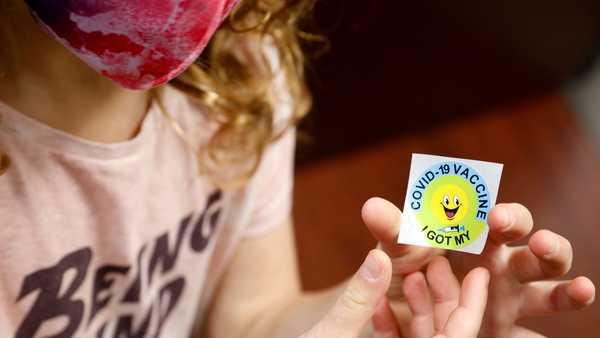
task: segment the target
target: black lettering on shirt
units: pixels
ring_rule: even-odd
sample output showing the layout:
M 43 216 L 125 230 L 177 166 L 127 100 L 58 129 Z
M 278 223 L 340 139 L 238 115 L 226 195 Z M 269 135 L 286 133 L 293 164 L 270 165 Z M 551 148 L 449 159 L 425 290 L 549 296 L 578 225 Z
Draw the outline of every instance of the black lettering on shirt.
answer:
M 55 265 L 29 274 L 24 279 L 16 303 L 20 302 L 29 295 L 37 297 L 14 334 L 14 338 L 32 338 L 36 337 L 69 338 L 84 332 L 86 337 L 107 338 L 158 338 L 164 326 L 175 308 L 182 298 L 185 290 L 186 281 L 184 276 L 169 276 L 169 280 L 165 281 L 166 274 L 175 269 L 182 250 L 197 254 L 202 253 L 208 246 L 216 230 L 222 212 L 220 204 L 222 193 L 218 190 L 209 196 L 204 209 L 193 223 L 194 214 L 189 214 L 182 219 L 175 231 L 162 234 L 152 241 L 144 244 L 139 248 L 135 263 L 131 265 L 107 264 L 96 267 L 92 266 L 93 250 L 87 247 L 68 253 Z M 57 332 L 42 332 L 45 323 L 58 317 L 67 318 L 66 324 Z M 87 296 L 78 294 L 78 298 L 74 296 L 88 279 L 92 283 L 91 294 Z M 157 286 L 158 293 L 154 296 L 150 295 L 142 280 Z M 107 313 L 105 322 L 93 323 L 100 320 L 99 314 L 109 309 L 115 313 Z M 134 306 L 132 311 L 131 304 L 142 304 L 152 304 L 142 311 Z M 83 326 L 85 310 L 89 308 L 89 316 Z M 75 271 L 74 278 L 65 278 L 70 271 Z M 149 297 L 157 297 L 150 302 L 147 301 Z
M 84 282 L 89 265 L 92 258 L 92 250 L 88 247 L 69 254 L 59 261 L 55 266 L 32 273 L 25 278 L 17 301 L 36 291 L 40 291 L 31 309 L 17 330 L 15 338 L 33 338 L 46 321 L 62 316 L 67 317 L 67 325 L 59 332 L 55 332 L 45 336 L 56 338 L 70 338 L 78 328 L 82 319 L 85 305 L 81 299 L 71 299 L 74 294 Z M 65 273 L 73 269 L 76 273 L 74 279 L 63 294 L 59 295 Z

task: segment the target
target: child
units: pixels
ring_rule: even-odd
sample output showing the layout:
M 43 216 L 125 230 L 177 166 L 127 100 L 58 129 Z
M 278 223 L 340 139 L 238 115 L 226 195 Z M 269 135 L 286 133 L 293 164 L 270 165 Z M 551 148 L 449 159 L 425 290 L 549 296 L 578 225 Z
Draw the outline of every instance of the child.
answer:
M 570 268 L 571 252 L 569 241 L 545 230 L 535 233 L 525 248 L 505 245 L 530 233 L 532 222 L 528 210 L 519 205 L 500 205 L 490 214 L 491 242 L 482 257 L 450 256 L 458 277 L 473 269 L 463 280 L 463 291 L 439 251 L 395 245 L 400 210 L 382 199 L 371 199 L 363 208 L 363 220 L 380 243 L 380 250 L 371 251 L 358 273 L 343 287 L 312 294 L 301 292 L 295 262 L 290 213 L 295 122 L 307 112 L 311 103 L 303 82 L 303 60 L 297 36 L 312 37 L 298 29 L 298 23 L 313 6 L 313 0 L 242 0 L 229 23 L 216 30 L 236 3 L 230 0 L 75 1 L 67 0 L 4 0 L 0 5 L 0 145 L 1 155 L 0 214 L 5 224 L 0 232 L 0 332 L 7 337 L 148 337 L 179 338 L 204 335 L 215 337 L 357 337 L 372 318 L 374 337 L 430 337 L 437 333 L 453 337 L 476 337 L 483 314 L 489 279 L 490 295 L 482 333 L 487 337 L 539 337 L 514 323 L 522 317 L 583 307 L 594 299 L 594 285 L 584 277 L 566 282 L 534 282 L 562 275 Z M 190 65 L 212 37 L 205 67 Z M 417 271 L 427 267 L 426 277 Z M 448 292 L 440 295 L 442 284 Z

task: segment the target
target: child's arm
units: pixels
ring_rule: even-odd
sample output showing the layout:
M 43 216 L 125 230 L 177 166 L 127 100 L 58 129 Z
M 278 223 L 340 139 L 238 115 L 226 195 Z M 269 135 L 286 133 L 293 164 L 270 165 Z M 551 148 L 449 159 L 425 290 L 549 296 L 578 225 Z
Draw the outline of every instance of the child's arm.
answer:
M 359 272 L 346 284 L 324 291 L 310 294 L 301 292 L 296 259 L 292 224 L 289 220 L 286 224 L 261 237 L 247 239 L 242 242 L 222 281 L 214 302 L 205 321 L 204 335 L 210 337 L 247 338 L 280 338 L 309 337 L 313 338 L 358 337 L 364 326 L 368 324 L 376 305 L 388 289 L 391 276 L 391 263 L 388 257 L 380 251 L 371 252 L 369 257 L 375 257 L 380 267 L 380 275 L 375 281 L 363 278 L 364 274 Z

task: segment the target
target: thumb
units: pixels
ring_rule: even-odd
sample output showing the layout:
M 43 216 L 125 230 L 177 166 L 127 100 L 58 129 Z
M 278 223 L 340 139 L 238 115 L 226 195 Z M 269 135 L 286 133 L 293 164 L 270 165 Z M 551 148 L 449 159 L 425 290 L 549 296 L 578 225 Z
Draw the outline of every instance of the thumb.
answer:
M 349 282 L 347 287 L 325 318 L 303 337 L 310 338 L 329 338 L 340 337 L 349 338 L 358 337 L 366 325 L 370 320 L 379 302 L 383 298 L 389 287 L 391 279 L 391 263 L 389 257 L 383 252 L 379 250 L 372 250 L 368 255 L 358 271 Z
M 434 255 L 440 254 L 442 250 L 437 250 L 432 248 L 407 245 L 397 243 L 399 233 L 402 221 L 402 213 L 393 203 L 381 198 L 370 198 L 363 206 L 361 214 L 364 223 L 375 239 L 379 241 L 379 247 L 389 255 L 393 261 L 395 275 L 408 274 L 422 269 Z

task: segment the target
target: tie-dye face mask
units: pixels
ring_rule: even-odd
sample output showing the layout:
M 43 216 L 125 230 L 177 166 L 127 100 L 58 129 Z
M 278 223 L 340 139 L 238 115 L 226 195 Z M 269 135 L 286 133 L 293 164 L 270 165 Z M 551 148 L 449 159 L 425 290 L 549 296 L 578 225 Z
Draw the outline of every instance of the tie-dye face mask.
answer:
M 25 0 L 37 22 L 56 39 L 94 69 L 125 87 L 133 89 L 148 89 L 166 83 L 184 71 L 201 53 L 219 26 L 239 0 Z

